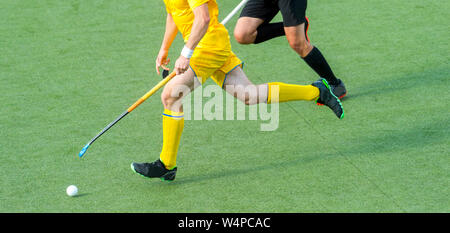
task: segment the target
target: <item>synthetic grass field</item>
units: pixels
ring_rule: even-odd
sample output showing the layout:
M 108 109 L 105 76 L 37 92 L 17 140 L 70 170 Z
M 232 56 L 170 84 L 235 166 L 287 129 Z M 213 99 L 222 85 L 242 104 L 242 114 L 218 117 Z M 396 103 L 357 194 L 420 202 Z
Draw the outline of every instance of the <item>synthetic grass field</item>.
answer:
M 276 131 L 262 132 L 258 129 L 263 121 L 186 121 L 177 163 L 179 169 L 175 182 L 169 183 L 144 178 L 130 171 L 130 162 L 150 162 L 158 158 L 162 143 L 161 114 L 163 110 L 158 92 L 94 143 L 82 160 L 77 154 L 87 142 L 160 80 L 154 69 L 154 62 L 163 38 L 165 11 L 162 1 L 70 0 L 24 0 L 14 1 L 0 0 L 0 165 L 1 169 L 0 212 L 450 212 L 450 141 L 449 42 L 450 2 L 443 0 L 425 1 L 413 0 L 374 1 L 336 0 L 309 1 L 307 13 L 310 19 L 309 39 L 322 51 L 338 77 L 344 80 L 349 93 L 344 99 L 345 119 L 339 120 L 325 107 L 319 107 L 310 102 L 280 103 L 280 125 Z M 285 38 L 281 37 L 259 45 L 238 45 L 232 35 L 237 16 L 228 23 L 234 52 L 246 63 L 245 72 L 256 83 L 279 81 L 290 83 L 309 84 L 319 78 L 289 47 Z M 219 1 L 221 20 L 238 4 L 237 0 Z M 178 35 L 170 53 L 172 67 L 184 43 Z M 79 197 L 71 198 L 65 194 L 66 187 L 72 184 L 79 188 Z M 207 85 L 216 85 L 210 79 Z

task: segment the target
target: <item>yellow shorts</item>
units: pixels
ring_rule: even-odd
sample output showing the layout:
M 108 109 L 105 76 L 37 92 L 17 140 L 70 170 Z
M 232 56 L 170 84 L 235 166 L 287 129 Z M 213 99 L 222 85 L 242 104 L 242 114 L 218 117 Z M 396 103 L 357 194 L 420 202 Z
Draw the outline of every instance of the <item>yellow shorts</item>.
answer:
M 221 87 L 223 87 L 227 74 L 240 65 L 242 67 L 243 62 L 231 51 L 223 53 L 223 51 L 219 52 L 210 51 L 199 49 L 190 60 L 190 66 L 193 71 L 195 75 L 202 84 L 210 77 L 211 77 L 214 82 Z

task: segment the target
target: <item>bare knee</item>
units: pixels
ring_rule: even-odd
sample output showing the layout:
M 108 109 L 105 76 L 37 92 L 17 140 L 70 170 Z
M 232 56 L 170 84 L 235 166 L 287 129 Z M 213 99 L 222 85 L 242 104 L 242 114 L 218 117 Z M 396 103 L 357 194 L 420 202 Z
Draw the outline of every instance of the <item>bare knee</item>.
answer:
M 307 56 L 312 49 L 312 45 L 306 40 L 298 39 L 292 39 L 294 40 L 290 40 L 289 43 L 290 47 L 294 50 L 302 57 L 303 57 Z
M 237 42 L 241 44 L 250 44 L 254 42 L 256 37 L 257 31 L 257 27 L 263 22 L 261 19 L 257 19 L 245 17 L 241 18 L 239 18 L 234 30 L 234 36 Z
M 237 42 L 241 44 L 251 44 L 254 42 L 256 35 L 256 31 L 254 32 L 247 30 L 243 29 L 235 28 L 234 33 L 234 37 Z
M 171 97 L 169 93 L 165 92 L 162 92 L 161 96 L 161 100 L 163 105 L 165 109 L 168 109 L 174 104 L 175 100 Z
M 238 20 L 234 30 L 234 36 L 237 42 L 241 44 L 249 44 L 254 43 L 257 33 L 257 28 L 265 21 L 262 19 L 250 17 L 240 17 Z
M 182 95 L 174 95 L 174 94 L 171 89 L 172 88 L 165 88 L 162 93 L 161 96 L 161 100 L 165 109 L 171 109 L 180 108 L 180 106 L 178 106 L 181 102 Z

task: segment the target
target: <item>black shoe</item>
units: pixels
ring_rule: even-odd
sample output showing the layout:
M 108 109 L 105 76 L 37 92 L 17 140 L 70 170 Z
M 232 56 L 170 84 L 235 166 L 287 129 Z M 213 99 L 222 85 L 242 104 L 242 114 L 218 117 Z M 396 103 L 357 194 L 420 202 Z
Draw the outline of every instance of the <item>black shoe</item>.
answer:
M 330 86 L 326 80 L 325 79 L 321 79 L 319 80 L 314 82 L 312 85 L 318 88 L 320 92 L 317 102 L 319 102 L 319 101 L 330 108 L 335 114 L 338 118 L 342 119 L 344 116 L 344 110 L 340 101 L 339 98 L 336 97 L 331 90 Z
M 336 80 L 338 80 L 338 84 L 334 85 L 333 84 L 329 84 L 334 95 L 340 99 L 342 99 L 347 93 L 344 83 L 339 79 Z M 318 101 L 317 104 L 318 105 L 325 105 L 322 102 Z M 320 82 L 322 79 L 321 77 L 318 81 Z
M 333 94 L 340 99 L 342 99 L 347 93 L 344 83 L 339 79 L 336 80 L 338 80 L 338 84 L 334 85 L 332 84 L 330 85 L 332 90 Z
M 174 180 L 176 175 L 177 169 L 176 167 L 171 170 L 166 169 L 164 164 L 163 164 L 159 159 L 154 162 L 150 163 L 134 163 L 134 161 L 131 165 L 131 168 L 134 172 L 146 177 L 151 178 L 161 178 L 161 180 L 168 181 L 172 181 Z

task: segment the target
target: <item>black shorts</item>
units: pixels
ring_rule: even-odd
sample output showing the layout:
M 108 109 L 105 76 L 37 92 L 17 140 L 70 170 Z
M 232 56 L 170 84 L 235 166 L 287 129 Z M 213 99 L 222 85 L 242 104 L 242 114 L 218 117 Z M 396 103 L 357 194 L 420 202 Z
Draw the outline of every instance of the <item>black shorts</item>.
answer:
M 283 18 L 283 23 L 285 27 L 294 26 L 300 25 L 305 22 L 305 14 L 307 6 L 307 0 L 250 0 L 245 6 L 242 11 L 240 17 L 249 17 L 263 19 L 265 23 L 270 22 L 277 14 L 280 10 Z

